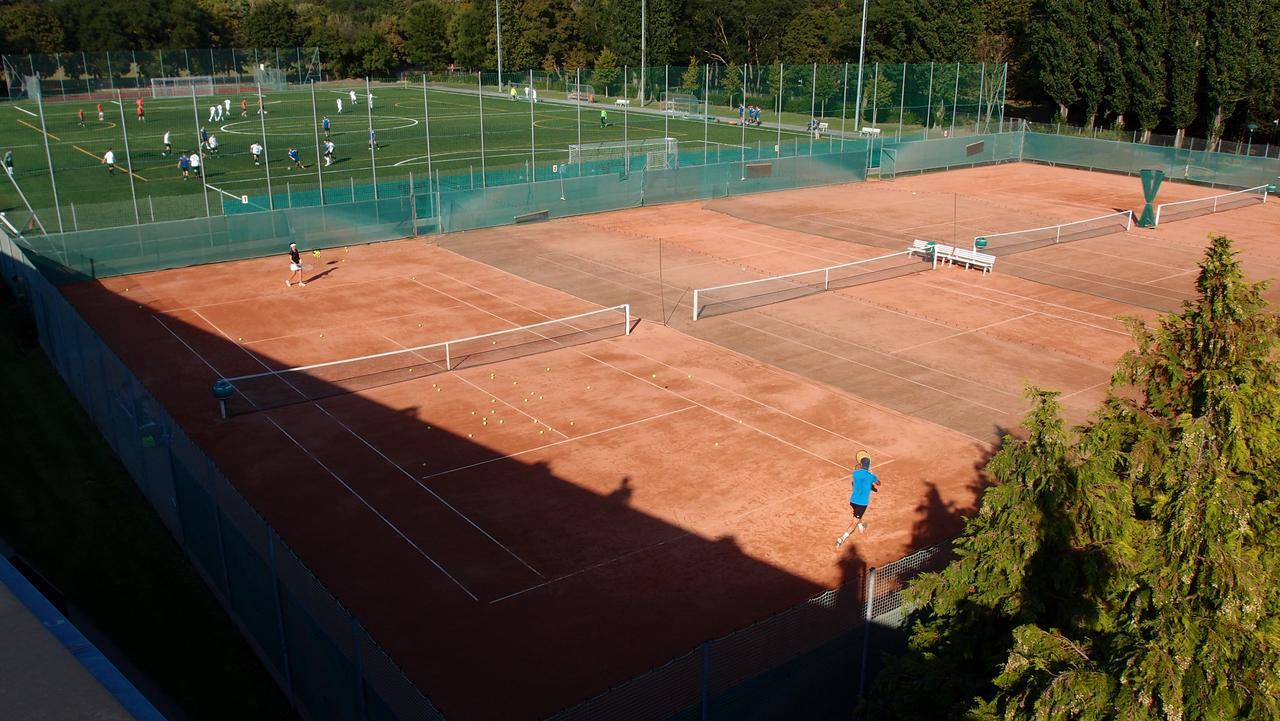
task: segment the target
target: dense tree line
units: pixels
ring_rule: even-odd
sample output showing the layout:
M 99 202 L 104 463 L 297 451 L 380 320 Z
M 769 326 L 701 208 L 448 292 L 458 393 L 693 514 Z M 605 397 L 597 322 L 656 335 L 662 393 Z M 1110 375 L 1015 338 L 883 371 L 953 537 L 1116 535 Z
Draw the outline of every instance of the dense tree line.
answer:
M 1280 409 L 1280 317 L 1267 305 L 1261 284 L 1246 283 L 1228 239 L 1215 237 L 1205 255 L 1197 285 L 1200 298 L 1152 327 L 1133 321 L 1136 349 L 1120 362 L 1108 397 L 1085 426 L 1068 430 L 1060 419 L 1056 393 L 1033 389 L 1025 440 L 1007 442 L 988 467 L 1000 483 L 988 492 L 957 545 L 957 559 L 942 572 L 923 576 L 909 591 L 913 622 L 909 652 L 882 672 L 865 710 L 870 718 L 989 721 L 1056 720 L 1280 719 Z
M 1207 136 L 1238 135 L 1252 122 L 1271 132 L 1280 116 L 1280 3 L 1239 0 L 871 0 L 868 21 L 868 60 L 1010 63 L 1010 98 L 1033 112 L 1078 124 L 1192 132 Z M 331 71 L 345 75 L 390 75 L 406 68 L 496 68 L 495 7 L 491 0 L 189 0 L 0 0 L 0 46 L 11 53 L 199 47 L 273 47 L 318 46 Z M 833 63 L 857 60 L 860 3 L 853 0 L 648 0 L 648 65 L 688 65 L 692 61 L 728 64 Z M 504 67 L 562 72 L 606 62 L 633 66 L 640 63 L 640 0 L 497 0 L 501 8 Z

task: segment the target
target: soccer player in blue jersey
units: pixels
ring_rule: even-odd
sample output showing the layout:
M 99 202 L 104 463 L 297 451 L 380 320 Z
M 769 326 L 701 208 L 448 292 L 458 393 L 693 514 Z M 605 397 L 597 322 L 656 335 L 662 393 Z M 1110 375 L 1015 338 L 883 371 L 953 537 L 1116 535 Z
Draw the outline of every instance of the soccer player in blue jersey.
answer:
M 870 501 L 870 493 L 878 492 L 879 482 L 878 478 L 870 471 L 871 461 L 870 455 L 864 451 L 860 451 L 857 455 L 859 467 L 852 472 L 852 492 L 849 500 L 849 504 L 854 514 L 854 519 L 841 536 L 836 539 L 835 546 L 838 550 L 848 538 L 855 528 L 860 532 L 865 531 L 866 527 L 862 520 Z
M 330 119 L 325 115 L 322 119 L 322 128 L 325 134 L 325 138 L 327 139 L 330 137 L 331 125 Z
M 299 151 L 294 147 L 290 147 L 288 153 L 289 158 L 293 164 L 290 168 L 291 171 L 295 167 L 301 169 L 306 169 L 306 166 L 301 163 Z

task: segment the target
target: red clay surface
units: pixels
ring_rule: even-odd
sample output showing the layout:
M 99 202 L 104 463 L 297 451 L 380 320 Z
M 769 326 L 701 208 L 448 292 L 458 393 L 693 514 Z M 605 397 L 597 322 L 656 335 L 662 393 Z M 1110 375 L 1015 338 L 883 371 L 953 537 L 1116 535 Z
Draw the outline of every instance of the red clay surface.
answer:
M 816 268 L 905 249 L 915 237 L 967 247 L 975 236 L 1075 221 L 1130 208 L 1140 214 L 1143 198 L 1138 178 L 1029 164 L 1007 164 L 900 178 L 893 182 L 860 183 L 635 209 L 561 220 L 548 225 L 490 229 L 442 237 L 441 246 L 599 303 L 632 303 L 640 314 L 702 338 L 992 444 L 1016 425 L 1028 406 L 1022 393 L 1027 382 L 1060 391 L 1069 419 L 1081 422 L 1104 396 L 1115 362 L 1131 346 L 1123 318 L 1151 320 L 1189 298 L 1208 233 L 1224 232 L 1235 240 L 1247 275 L 1256 280 L 1280 275 L 1280 251 L 1273 239 L 1280 228 L 1280 204 L 1274 202 L 1171 223 L 1154 230 L 1139 229 L 1000 257 L 992 274 L 950 267 L 691 322 L 692 290 Z M 1209 196 L 1226 191 L 1169 182 L 1160 188 L 1160 203 Z M 1280 288 L 1270 288 L 1270 298 L 1280 302 Z
M 1115 362 L 1130 346 L 1122 317 L 1154 318 L 1158 307 L 1188 297 L 1208 232 L 1230 234 L 1252 279 L 1274 277 L 1280 269 L 1280 208 L 1274 203 L 1002 257 L 992 274 L 947 268 L 696 321 L 690 319 L 692 289 L 872 257 L 920 235 L 964 246 L 971 236 L 1076 220 L 1142 204 L 1137 178 L 1020 164 L 611 213 L 442 237 L 441 248 L 410 241 L 326 253 L 307 288 L 285 288 L 282 258 L 148 274 L 68 287 L 65 292 L 287 541 L 450 718 L 538 718 L 670 658 L 960 529 L 960 512 L 974 507 L 991 444 L 1022 417 L 1026 382 L 1060 390 L 1070 420 L 1083 420 L 1101 398 Z M 213 378 L 446 340 L 628 302 L 644 319 L 633 335 L 218 422 L 208 390 Z M 870 449 L 886 486 L 873 500 L 870 531 L 839 555 L 830 546 L 847 522 L 847 468 L 857 448 Z M 1165 183 L 1162 202 L 1211 195 L 1219 190 Z
M 287 542 L 451 719 L 540 718 L 714 638 L 755 621 L 958 530 L 958 510 L 974 506 L 987 447 L 950 430 L 876 405 L 647 321 L 632 335 L 220 421 L 208 389 L 215 378 L 445 340 L 583 312 L 597 306 L 420 242 L 406 241 L 325 253 L 306 288 L 285 288 L 282 257 L 146 274 L 66 287 L 65 293 Z M 857 449 L 870 450 L 884 484 L 867 518 L 872 528 L 837 554 L 832 542 L 849 521 L 847 472 Z

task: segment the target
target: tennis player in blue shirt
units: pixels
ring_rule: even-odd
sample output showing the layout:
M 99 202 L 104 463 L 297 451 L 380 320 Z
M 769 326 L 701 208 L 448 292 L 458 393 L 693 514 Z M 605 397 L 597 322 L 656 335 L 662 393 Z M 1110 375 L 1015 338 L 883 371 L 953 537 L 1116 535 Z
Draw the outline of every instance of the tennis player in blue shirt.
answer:
M 859 467 L 852 472 L 852 491 L 849 502 L 854 515 L 854 520 L 840 537 L 835 541 L 835 546 L 838 550 L 848 538 L 855 528 L 860 532 L 865 531 L 866 527 L 862 520 L 869 504 L 871 492 L 878 492 L 879 480 L 870 470 L 871 460 L 870 455 L 864 451 L 860 451 L 857 455 Z

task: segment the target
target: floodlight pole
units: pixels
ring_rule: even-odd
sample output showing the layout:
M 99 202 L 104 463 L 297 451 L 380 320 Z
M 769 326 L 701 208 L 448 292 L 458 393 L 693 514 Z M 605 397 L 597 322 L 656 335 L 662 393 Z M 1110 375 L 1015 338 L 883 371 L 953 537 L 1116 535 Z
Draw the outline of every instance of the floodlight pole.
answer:
M 371 158 L 371 166 L 374 196 L 375 201 L 379 199 L 379 194 L 376 170 L 376 137 L 373 124 L 371 108 L 371 100 L 372 96 L 370 79 L 366 75 L 366 104 L 369 132 L 369 147 Z
M 855 131 L 861 128 L 861 116 L 862 87 L 863 77 L 864 59 L 868 4 L 868 0 L 863 0 L 862 9 L 857 82 L 855 106 Z
M 647 56 L 647 5 L 646 0 L 641 0 L 641 53 L 640 86 L 638 97 L 640 106 L 644 108 L 646 87 L 645 83 Z
M 117 103 L 120 114 L 124 145 L 133 207 L 135 214 L 135 224 L 141 224 L 137 201 L 136 191 L 127 130 L 127 124 L 123 108 L 121 93 L 117 90 Z M 210 215 L 207 194 L 203 187 L 201 193 L 205 193 L 206 217 Z M 194 86 L 192 86 L 192 93 L 194 102 Z M 202 174 L 204 169 L 202 163 Z
M 40 123 L 49 171 L 56 216 L 58 221 L 58 230 L 60 234 L 64 232 L 64 229 L 53 163 L 49 143 L 49 136 L 47 132 L 42 91 L 40 91 L 37 104 L 39 113 Z M 29 55 L 29 62 L 32 62 L 32 75 L 36 77 L 36 82 L 39 83 L 39 77 L 34 71 L 33 63 Z
M 500 0 L 495 0 L 495 17 L 496 39 L 497 65 L 497 80 L 499 92 L 502 90 L 502 60 L 501 37 L 500 10 Z
M 274 211 L 274 199 L 270 176 L 270 152 L 265 124 L 265 107 L 262 95 L 260 74 L 255 73 L 255 86 L 258 104 L 258 112 L 262 136 L 263 156 L 268 196 L 268 208 Z M 198 113 L 196 119 L 198 125 Z
M 200 160 L 199 180 L 201 184 L 202 194 L 206 208 L 206 217 L 211 217 L 211 211 L 207 193 L 206 159 L 202 152 L 203 144 L 200 134 L 199 112 L 195 93 L 194 84 L 191 88 L 191 95 L 194 125 L 194 134 L 197 142 L 195 152 Z M 121 103 L 121 113 L 122 125 L 124 122 L 123 107 Z M 137 214 L 136 207 L 136 194 L 135 197 L 135 215 Z M 132 172 L 130 174 L 132 190 Z M 120 95 L 119 90 L 116 95 Z

